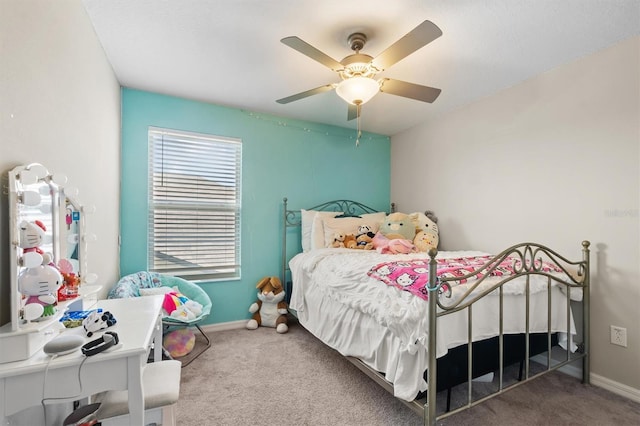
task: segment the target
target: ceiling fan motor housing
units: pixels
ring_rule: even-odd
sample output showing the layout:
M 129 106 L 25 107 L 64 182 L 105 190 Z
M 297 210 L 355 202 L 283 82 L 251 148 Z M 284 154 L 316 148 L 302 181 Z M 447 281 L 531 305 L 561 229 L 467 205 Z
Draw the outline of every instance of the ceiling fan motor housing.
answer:
M 351 49 L 357 52 L 363 49 L 364 46 L 367 40 L 367 38 L 365 34 L 361 33 L 352 33 L 348 38 L 348 44 Z

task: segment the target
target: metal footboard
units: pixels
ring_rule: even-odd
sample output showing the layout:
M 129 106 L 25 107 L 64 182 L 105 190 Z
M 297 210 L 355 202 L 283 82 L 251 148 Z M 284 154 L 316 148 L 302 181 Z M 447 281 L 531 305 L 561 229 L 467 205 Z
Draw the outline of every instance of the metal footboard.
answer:
M 428 353 L 429 353 L 427 398 L 423 408 L 424 425 L 435 425 L 436 421 L 481 403 L 531 379 L 582 359 L 582 380 L 585 384 L 589 383 L 590 368 L 589 359 L 589 314 L 590 302 L 589 297 L 590 269 L 589 260 L 590 254 L 588 241 L 582 241 L 582 261 L 572 262 L 547 247 L 533 243 L 523 243 L 510 247 L 490 260 L 481 268 L 461 277 L 439 279 L 437 275 L 436 249 L 429 252 L 430 259 L 429 278 L 429 308 Z M 436 411 L 437 367 L 436 357 L 437 323 L 439 318 L 463 310 L 467 310 L 468 348 L 468 357 L 467 404 L 438 416 Z M 473 370 L 472 320 L 474 303 L 495 290 L 499 294 L 499 382 L 497 391 L 476 400 L 472 400 Z M 519 277 L 524 277 L 526 297 L 525 306 L 525 378 L 505 388 L 503 380 L 504 360 L 504 285 Z M 565 360 L 552 365 L 551 348 L 551 311 L 552 307 L 551 290 L 553 282 L 563 287 L 566 294 L 567 345 L 571 340 L 571 289 L 581 289 L 582 295 L 583 346 L 580 353 L 572 356 L 568 345 Z M 541 275 L 547 278 L 547 369 L 533 376 L 530 372 L 530 321 L 529 317 L 530 303 L 530 279 L 532 275 Z M 489 288 L 477 294 L 472 294 L 500 263 L 508 259 L 520 262 L 514 265 L 515 274 L 507 277 Z M 478 280 L 454 303 L 447 304 L 443 289 L 454 282 L 475 276 L 480 270 L 485 274 Z M 543 260 L 560 268 L 564 272 L 561 277 L 543 271 L 540 265 Z

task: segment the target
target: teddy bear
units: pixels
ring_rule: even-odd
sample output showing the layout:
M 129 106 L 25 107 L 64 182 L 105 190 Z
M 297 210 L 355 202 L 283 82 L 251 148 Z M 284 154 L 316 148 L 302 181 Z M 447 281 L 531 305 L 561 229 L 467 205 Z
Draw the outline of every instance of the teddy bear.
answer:
M 336 232 L 333 237 L 333 241 L 329 243 L 327 247 L 330 248 L 344 248 L 345 246 L 344 242 L 345 240 L 346 235 L 345 234 L 340 232 Z
M 247 323 L 246 328 L 250 330 L 254 330 L 261 326 L 265 326 L 275 328 L 277 333 L 282 334 L 288 332 L 287 317 L 287 304 L 285 300 L 285 291 L 279 278 L 274 276 L 269 276 L 261 279 L 255 287 L 259 290 L 257 294 L 258 300 L 250 306 L 249 312 L 253 314 L 252 318 Z
M 371 226 L 367 225 L 361 225 L 358 229 L 358 233 L 356 236 L 356 240 L 357 244 L 356 248 L 366 250 L 371 250 L 374 248 L 372 242 L 375 235 L 372 231 Z
M 357 248 L 357 243 L 356 238 L 354 234 L 346 234 L 343 243 L 345 248 L 353 249 Z
M 408 214 L 396 212 L 387 215 L 384 221 L 380 227 L 379 232 L 390 240 L 395 239 L 403 239 L 413 241 L 416 233 L 416 229 L 415 225 Z

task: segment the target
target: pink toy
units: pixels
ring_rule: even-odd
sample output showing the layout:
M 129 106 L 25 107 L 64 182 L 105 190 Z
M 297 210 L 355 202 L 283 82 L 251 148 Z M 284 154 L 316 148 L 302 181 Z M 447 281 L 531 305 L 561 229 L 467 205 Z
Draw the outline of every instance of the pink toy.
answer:
M 169 293 L 165 294 L 163 303 L 163 307 L 166 312 L 170 315 L 177 309 L 184 304 L 189 300 L 186 296 L 174 291 Z
M 418 251 L 417 250 L 413 243 L 409 240 L 400 238 L 390 239 L 378 232 L 374 237 L 372 241 L 374 247 L 379 253 L 384 254 L 405 254 L 410 253 Z
M 164 294 L 163 308 L 170 317 L 185 321 L 189 321 L 193 320 L 202 314 L 202 304 L 190 299 L 181 293 L 174 291 Z

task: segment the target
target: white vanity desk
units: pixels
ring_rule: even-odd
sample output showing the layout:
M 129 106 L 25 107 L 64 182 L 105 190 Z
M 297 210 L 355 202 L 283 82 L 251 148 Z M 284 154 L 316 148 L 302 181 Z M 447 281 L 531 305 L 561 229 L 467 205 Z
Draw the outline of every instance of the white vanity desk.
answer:
M 128 389 L 129 397 L 130 425 L 144 425 L 144 408 L 142 382 L 142 368 L 147 361 L 149 351 L 155 339 L 154 361 L 161 361 L 162 334 L 161 315 L 163 296 L 148 296 L 139 298 L 99 300 L 96 307 L 112 313 L 117 321 L 115 325 L 95 334 L 88 339 L 81 327 L 66 330 L 62 333 L 72 333 L 84 336 L 87 342 L 99 337 L 104 330 L 117 332 L 120 343 L 112 348 L 86 359 L 81 368 L 81 390 L 78 381 L 78 370 L 85 357 L 79 349 L 70 354 L 57 357 L 53 360 L 41 350 L 27 360 L 0 364 L 0 419 L 18 412 L 28 407 L 41 405 L 47 365 L 45 398 L 66 398 L 65 400 L 45 401 L 49 403 L 71 401 L 81 399 L 102 391 Z M 53 419 L 47 419 L 48 423 L 52 424 Z

